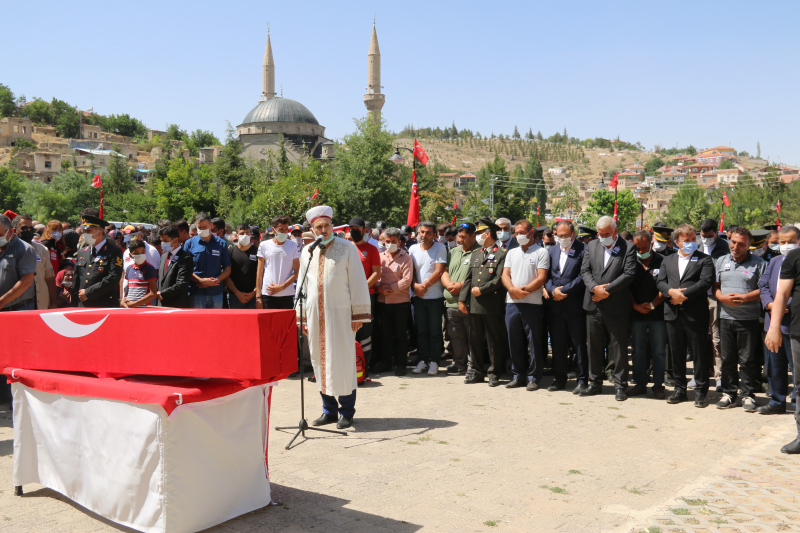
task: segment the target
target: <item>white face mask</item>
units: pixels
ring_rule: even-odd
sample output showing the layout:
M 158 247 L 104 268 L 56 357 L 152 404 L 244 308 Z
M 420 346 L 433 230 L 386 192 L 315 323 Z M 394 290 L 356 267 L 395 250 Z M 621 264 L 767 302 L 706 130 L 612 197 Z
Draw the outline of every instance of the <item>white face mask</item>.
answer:
M 210 229 L 202 229 L 204 230 L 200 230 L 198 234 L 200 237 L 204 239 L 209 237 L 211 232 L 210 233 Z
M 289 235 L 288 233 L 282 233 L 276 232 L 275 237 L 276 240 L 280 243 L 282 243 L 286 241 Z
M 89 246 L 94 246 L 96 242 L 96 240 L 94 236 L 86 232 L 83 236 L 84 242 Z
M 557 237 L 556 239 L 561 247 L 564 249 L 569 249 L 572 244 L 574 239 L 570 237 L 566 238 L 559 238 Z
M 761 257 L 765 254 L 766 250 L 763 248 L 758 248 L 760 249 L 752 250 L 751 253 L 756 256 Z
M 455 248 L 458 245 L 456 241 L 449 241 L 447 244 L 448 248 L 453 249 L 451 248 Z
M 780 245 L 780 251 L 782 255 L 786 255 L 791 251 L 798 248 L 798 244 L 783 244 L 785 245 Z
M 73 284 L 74 283 L 70 280 L 65 280 L 62 282 L 62 286 L 68 288 L 72 286 Z
M 518 243 L 522 246 L 526 246 L 530 241 L 530 238 L 526 235 L 518 235 L 516 238 Z
M 133 256 L 133 259 L 136 265 L 142 265 L 146 260 L 146 254 L 137 254 Z
M 710 238 L 702 237 L 701 240 L 704 247 L 710 247 L 714 245 L 716 239 L 713 237 Z
M 390 243 L 386 249 L 391 253 L 395 253 L 397 252 L 399 248 L 398 244 L 394 243 Z
M 659 252 L 663 251 L 667 248 L 666 244 L 661 242 L 657 240 L 656 239 L 653 243 L 653 250 L 657 252 Z
M 296 236 L 298 237 L 294 237 L 294 241 L 299 245 L 301 246 L 304 244 L 301 236 Z
M 238 245 L 243 247 L 247 247 L 250 243 L 251 236 L 247 235 L 239 235 L 238 238 Z
M 616 241 L 615 236 L 611 235 L 607 237 L 599 237 L 600 244 L 604 246 L 604 247 L 608 247 L 615 243 L 615 239 Z
M 477 237 L 477 243 L 482 247 L 483 247 L 489 235 L 485 233 L 478 236 Z
M 58 241 L 61 239 L 62 235 L 62 233 L 60 232 L 52 232 L 51 234 L 51 238 L 56 241 Z
M 509 240 L 510 238 L 510 233 L 506 231 L 501 231 L 497 233 L 497 236 L 500 241 L 505 242 Z

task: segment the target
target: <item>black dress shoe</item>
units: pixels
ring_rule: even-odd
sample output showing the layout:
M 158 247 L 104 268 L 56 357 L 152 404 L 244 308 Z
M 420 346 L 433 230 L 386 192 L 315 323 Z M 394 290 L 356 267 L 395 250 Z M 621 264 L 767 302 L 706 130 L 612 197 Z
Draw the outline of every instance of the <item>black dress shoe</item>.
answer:
M 786 410 L 785 406 L 781 407 L 768 404 L 769 405 L 762 406 L 757 408 L 757 412 L 760 414 L 770 415 L 773 414 L 785 414 Z
M 552 384 L 548 387 L 548 391 L 552 391 L 550 392 L 563 390 L 567 387 L 565 382 L 559 382 L 557 381 Z
M 704 408 L 708 406 L 707 398 L 706 394 L 702 393 L 695 393 L 695 395 L 694 406 L 698 408 Z
M 620 388 L 617 388 L 615 392 L 615 400 L 618 401 L 625 401 L 629 398 L 628 397 L 624 389 Z
M 668 387 L 675 387 L 675 383 L 674 379 L 670 377 L 666 377 L 664 381 L 664 384 Z
M 800 439 L 796 439 L 791 442 L 783 446 L 780 451 L 787 454 L 800 454 Z
M 537 382 L 533 381 L 529 381 L 526 386 L 526 390 L 529 391 L 535 391 L 539 389 L 539 386 Z
M 572 392 L 573 395 L 578 395 L 584 390 L 588 387 L 587 386 L 579 383 Z
M 405 376 L 407 373 L 407 367 L 404 365 L 397 365 L 395 369 L 395 376 Z
M 667 398 L 667 403 L 672 404 L 676 404 L 688 401 L 687 393 L 675 390 L 669 398 Z
M 464 381 L 465 384 L 469 384 L 482 383 L 485 381 L 483 376 L 476 374 L 478 373 L 472 372 L 473 373 L 468 372 Z
M 338 421 L 337 424 L 337 429 L 344 429 L 350 427 L 352 424 L 352 418 L 347 418 L 343 416 L 341 416 Z
M 602 393 L 602 387 L 598 385 L 589 385 L 579 392 L 579 396 L 583 396 L 582 397 L 598 395 Z
M 509 388 L 518 388 L 524 386 L 524 382 L 516 378 L 514 378 L 504 387 Z
M 489 386 L 492 387 L 496 387 L 500 385 L 500 380 L 496 377 L 490 377 L 489 380 Z
M 317 419 L 312 422 L 312 426 L 320 426 L 330 424 L 337 422 L 337 418 L 336 415 L 330 414 L 323 414 Z

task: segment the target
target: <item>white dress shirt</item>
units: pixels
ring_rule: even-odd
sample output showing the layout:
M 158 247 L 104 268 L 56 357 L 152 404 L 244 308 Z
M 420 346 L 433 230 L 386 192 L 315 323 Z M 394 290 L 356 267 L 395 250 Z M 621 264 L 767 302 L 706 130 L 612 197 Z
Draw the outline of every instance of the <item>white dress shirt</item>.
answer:
M 682 278 L 692 256 L 690 255 L 684 256 L 679 250 L 678 254 L 678 258 L 679 278 Z
M 614 245 L 612 245 L 612 246 L 608 248 L 604 247 L 604 268 L 606 267 L 612 255 L 612 251 L 614 247 Z
M 563 275 L 565 265 L 568 258 L 569 248 L 565 249 L 562 247 L 560 247 L 559 266 L 559 270 Z

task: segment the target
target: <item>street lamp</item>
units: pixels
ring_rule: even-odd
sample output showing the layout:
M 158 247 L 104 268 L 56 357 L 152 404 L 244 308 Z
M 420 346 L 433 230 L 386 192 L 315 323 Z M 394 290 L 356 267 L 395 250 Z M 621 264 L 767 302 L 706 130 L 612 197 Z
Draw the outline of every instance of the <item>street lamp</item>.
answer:
M 644 228 L 643 220 L 644 212 L 646 208 L 646 204 L 642 203 L 640 207 L 641 208 L 640 223 L 640 230 L 643 230 Z
M 396 147 L 394 154 L 388 160 L 396 164 L 402 164 L 407 160 L 400 154 L 400 150 L 407 150 L 413 154 L 414 152 L 412 149 L 404 147 Z M 415 172 L 416 169 L 416 157 L 412 157 L 412 167 Z

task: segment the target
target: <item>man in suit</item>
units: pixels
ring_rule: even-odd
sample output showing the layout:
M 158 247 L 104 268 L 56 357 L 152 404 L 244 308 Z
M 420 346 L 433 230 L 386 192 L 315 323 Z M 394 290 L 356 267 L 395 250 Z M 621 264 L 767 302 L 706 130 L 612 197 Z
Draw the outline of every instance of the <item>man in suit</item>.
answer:
M 83 235 L 85 245 L 78 253 L 74 272 L 73 301 L 77 302 L 79 307 L 101 308 L 106 307 L 120 307 L 120 281 L 123 274 L 123 264 L 122 251 L 107 237 L 104 229 L 107 225 L 106 221 L 100 218 L 98 210 L 90 207 L 81 212 Z
M 703 408 L 707 406 L 706 397 L 709 385 L 710 347 L 708 342 L 709 318 L 707 293 L 714 281 L 714 266 L 710 257 L 697 250 L 696 229 L 686 223 L 674 229 L 673 236 L 678 252 L 665 258 L 662 264 L 657 281 L 658 288 L 666 300 L 665 317 L 675 384 L 675 390 L 666 402 L 673 404 L 687 401 L 686 358 L 687 348 L 693 361 L 695 388 L 695 407 Z
M 158 275 L 159 289 L 157 295 L 161 307 L 192 308 L 189 293 L 189 289 L 193 268 L 193 256 L 183 249 L 180 239 L 180 231 L 176 226 L 170 225 L 160 228 L 159 234 L 162 245 L 163 254 L 161 258 Z
M 469 367 L 464 382 L 468 384 L 483 382 L 486 376 L 489 380 L 489 386 L 494 387 L 498 386 L 508 352 L 508 337 L 504 320 L 505 308 L 506 290 L 502 282 L 502 273 L 504 268 L 506 253 L 496 238 L 499 227 L 487 217 L 479 219 L 476 230 L 477 242 L 480 248 L 471 254 L 470 267 L 459 295 L 459 311 L 469 315 Z M 484 342 L 488 343 L 490 365 L 487 369 L 484 364 L 485 355 Z
M 622 401 L 627 400 L 628 350 L 631 304 L 629 288 L 634 279 L 636 271 L 636 247 L 619 236 L 615 220 L 607 215 L 597 221 L 598 240 L 590 242 L 582 262 L 581 273 L 586 289 L 583 308 L 587 313 L 587 321 L 590 386 L 581 392 L 580 396 L 592 396 L 602 392 L 604 354 L 606 346 L 606 335 L 610 339 L 609 356 L 614 362 L 612 381 L 615 387 L 615 400 Z
M 717 259 L 726 255 L 730 252 L 728 241 L 719 236 L 718 231 L 719 225 L 716 220 L 709 218 L 702 221 L 700 225 L 701 238 L 702 246 L 701 250 L 704 254 L 709 255 L 715 264 Z M 713 291 L 709 291 L 709 325 L 713 348 L 714 364 L 714 372 L 713 376 L 716 380 L 716 385 L 721 391 L 721 345 L 719 323 L 719 303 L 713 295 Z
M 581 267 L 586 245 L 576 239 L 574 224 L 569 221 L 559 221 L 555 229 L 557 245 L 548 250 L 550 258 L 550 271 L 545 287 L 550 297 L 547 311 L 547 321 L 551 339 L 555 385 L 566 384 L 568 371 L 568 352 L 570 344 L 575 352 L 577 367 L 577 385 L 572 394 L 578 394 L 588 386 L 588 367 L 586 341 L 587 337 L 585 313 L 583 307 L 585 285 L 581 276 Z

